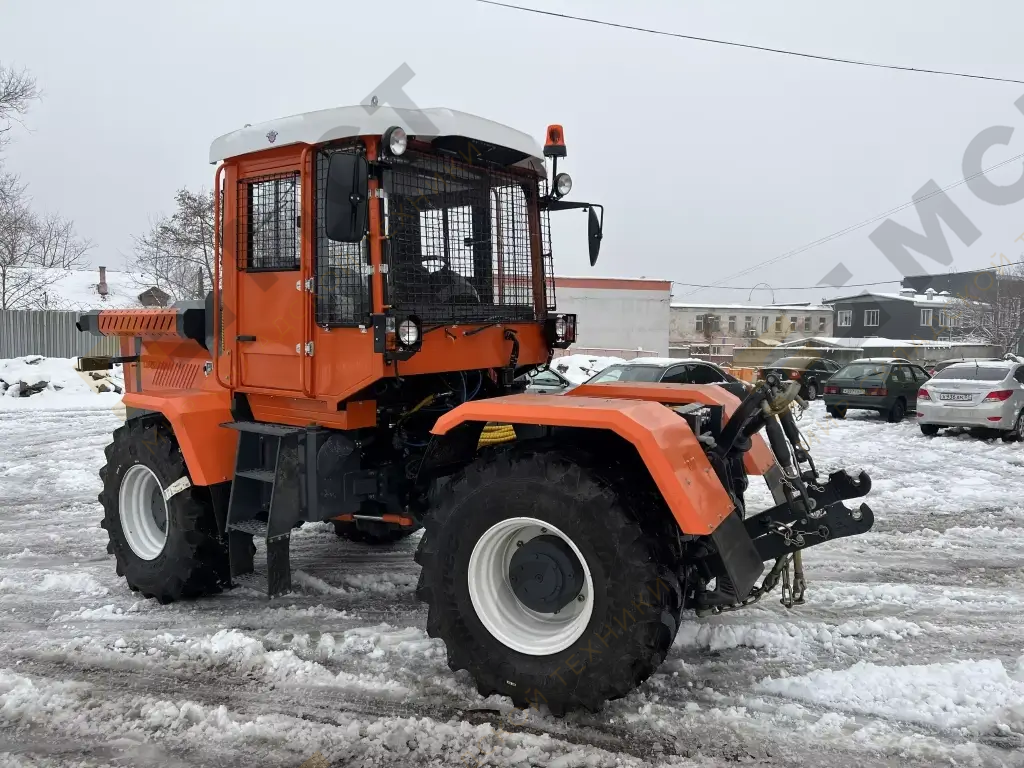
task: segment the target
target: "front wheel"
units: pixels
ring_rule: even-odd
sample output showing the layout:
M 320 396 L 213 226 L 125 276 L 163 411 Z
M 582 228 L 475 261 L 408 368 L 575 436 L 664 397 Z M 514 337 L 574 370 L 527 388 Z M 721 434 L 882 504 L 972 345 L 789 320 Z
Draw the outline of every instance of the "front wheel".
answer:
M 466 468 L 436 493 L 425 521 L 426 530 L 416 557 L 422 568 L 417 594 L 429 606 L 427 633 L 445 641 L 452 670 L 468 669 L 483 696 L 497 693 L 509 696 L 519 706 L 546 706 L 557 715 L 581 706 L 595 712 L 606 700 L 625 696 L 654 672 L 665 657 L 676 634 L 682 602 L 678 578 L 667 565 L 666 537 L 644 527 L 634 501 L 640 480 L 634 478 L 633 489 L 575 452 L 521 448 L 495 453 Z
M 105 512 L 100 526 L 107 530 L 109 539 L 107 551 L 115 556 L 117 574 L 124 577 L 130 588 L 162 603 L 216 592 L 230 581 L 227 551 L 219 537 L 212 504 L 205 490 L 191 486 L 184 460 L 171 429 L 160 422 L 135 420 L 116 430 L 106 452 L 107 463 L 99 472 L 104 487 L 98 498 Z

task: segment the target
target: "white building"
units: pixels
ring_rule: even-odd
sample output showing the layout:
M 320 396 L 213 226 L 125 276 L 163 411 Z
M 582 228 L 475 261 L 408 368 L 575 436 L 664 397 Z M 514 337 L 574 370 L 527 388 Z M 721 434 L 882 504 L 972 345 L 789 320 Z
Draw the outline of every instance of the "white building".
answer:
M 771 343 L 820 336 L 831 336 L 833 327 L 833 311 L 831 306 L 806 304 L 778 305 L 758 305 L 672 302 L 670 313 L 670 355 L 674 357 L 694 356 L 713 361 L 727 363 L 732 359 L 735 349 L 747 346 L 756 339 Z
M 555 276 L 557 311 L 578 315 L 577 342 L 569 352 L 630 358 L 649 355 L 667 356 L 669 351 L 669 333 L 671 290 L 671 281 L 640 278 L 567 277 Z

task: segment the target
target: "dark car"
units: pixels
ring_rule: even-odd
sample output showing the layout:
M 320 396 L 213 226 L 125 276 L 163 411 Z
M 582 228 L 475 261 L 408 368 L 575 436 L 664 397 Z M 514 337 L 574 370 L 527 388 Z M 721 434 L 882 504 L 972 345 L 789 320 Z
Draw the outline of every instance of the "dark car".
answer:
M 823 391 L 824 382 L 841 369 L 841 365 L 829 359 L 817 357 L 787 357 L 776 361 L 767 366 L 759 375 L 763 379 L 767 373 L 773 373 L 784 379 L 795 380 L 801 383 L 800 396 L 806 400 L 811 401 L 815 400 Z
M 921 367 L 903 359 L 891 358 L 867 358 L 853 361 L 832 376 L 824 388 L 824 398 L 827 412 L 835 418 L 845 418 L 848 409 L 874 410 L 887 417 L 888 422 L 899 423 L 907 413 L 916 411 L 918 391 L 923 384 L 929 380 L 929 374 Z
M 748 393 L 748 385 L 712 363 L 696 359 L 638 358 L 627 362 L 609 366 L 588 380 L 587 384 L 619 381 L 630 382 L 652 382 L 686 384 L 717 384 L 742 400 Z

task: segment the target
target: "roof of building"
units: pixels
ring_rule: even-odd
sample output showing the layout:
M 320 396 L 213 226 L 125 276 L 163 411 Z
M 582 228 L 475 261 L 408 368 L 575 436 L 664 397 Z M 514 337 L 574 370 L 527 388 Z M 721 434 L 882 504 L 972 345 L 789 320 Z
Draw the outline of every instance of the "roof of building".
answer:
M 209 158 L 211 163 L 254 152 L 296 144 L 316 144 L 358 136 L 383 134 L 389 127 L 400 126 L 411 136 L 421 139 L 433 139 L 445 136 L 458 136 L 516 150 L 527 157 L 518 164 L 528 165 L 543 174 L 544 170 L 542 150 L 537 141 L 528 134 L 496 122 L 469 114 L 445 108 L 409 109 L 384 106 L 357 105 L 324 109 L 249 125 L 215 139 L 211 146 Z
M 667 292 L 671 290 L 671 281 L 662 279 L 641 277 L 568 276 L 560 276 L 556 275 L 554 279 L 556 288 L 588 288 L 602 290 L 655 290 Z
M 138 276 L 127 272 L 106 270 L 107 296 L 103 297 L 98 293 L 99 275 L 98 269 L 66 270 L 54 268 L 48 269 L 35 269 L 44 274 L 40 282 L 46 285 L 40 290 L 44 295 L 39 306 L 32 307 L 59 310 L 74 310 L 131 308 L 141 306 L 138 296 L 150 285 Z
M 906 294 L 883 292 L 867 292 L 850 296 L 836 298 L 831 300 L 834 303 L 859 299 L 881 299 L 907 301 L 923 307 L 942 305 L 962 301 L 962 297 L 953 295 L 946 291 L 929 294 L 925 293 Z
M 759 305 L 679 302 L 674 301 L 669 305 L 673 308 L 686 309 L 699 309 L 733 311 L 731 310 L 742 311 L 798 311 L 831 312 L 832 306 L 820 304 L 811 304 Z
M 961 345 L 956 342 L 946 342 L 918 339 L 893 339 L 882 337 L 812 337 L 783 342 L 780 347 L 827 347 L 856 349 L 861 348 L 884 347 L 911 347 L 950 348 Z M 965 346 L 977 346 L 972 343 Z

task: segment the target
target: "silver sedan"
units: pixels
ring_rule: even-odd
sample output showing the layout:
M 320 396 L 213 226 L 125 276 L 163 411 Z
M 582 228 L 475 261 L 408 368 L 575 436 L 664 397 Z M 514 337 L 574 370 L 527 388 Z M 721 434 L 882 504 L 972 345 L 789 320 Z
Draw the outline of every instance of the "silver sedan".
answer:
M 934 435 L 943 427 L 958 427 L 981 428 L 1000 432 L 1005 441 L 1024 440 L 1024 364 L 1008 361 L 987 361 L 955 364 L 939 371 L 921 387 L 918 394 L 916 410 L 921 431 L 926 435 Z

